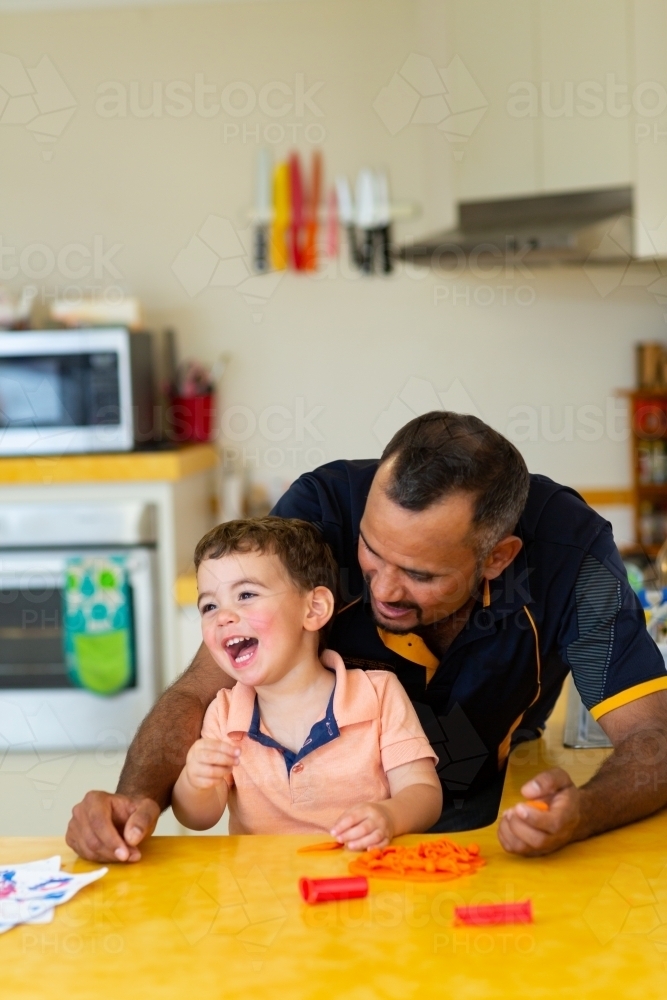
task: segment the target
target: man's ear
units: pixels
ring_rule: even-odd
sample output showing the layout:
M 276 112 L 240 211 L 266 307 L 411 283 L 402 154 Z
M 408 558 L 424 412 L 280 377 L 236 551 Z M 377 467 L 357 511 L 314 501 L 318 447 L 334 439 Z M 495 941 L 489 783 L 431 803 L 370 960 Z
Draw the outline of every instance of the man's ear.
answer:
M 517 556 L 522 547 L 523 543 L 519 537 L 511 535 L 500 540 L 485 559 L 482 576 L 488 580 L 496 579 Z
M 306 614 L 304 619 L 303 626 L 307 631 L 317 631 L 324 627 L 333 615 L 335 603 L 333 593 L 326 586 L 317 586 L 308 594 L 308 605 Z

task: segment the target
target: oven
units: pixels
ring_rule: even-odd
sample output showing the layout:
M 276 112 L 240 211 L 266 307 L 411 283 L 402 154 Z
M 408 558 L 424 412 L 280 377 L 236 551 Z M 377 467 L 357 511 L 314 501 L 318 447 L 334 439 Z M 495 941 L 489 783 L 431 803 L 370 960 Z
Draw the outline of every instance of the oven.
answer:
M 76 750 L 126 747 L 156 698 L 159 650 L 158 607 L 156 583 L 154 505 L 136 501 L 112 503 L 0 504 L 0 747 L 13 750 Z M 70 620 L 72 566 L 110 566 L 122 571 L 125 619 L 122 635 L 131 667 L 111 691 L 90 690 L 80 676 L 73 676 L 68 651 Z M 89 659 L 95 668 L 95 633 Z

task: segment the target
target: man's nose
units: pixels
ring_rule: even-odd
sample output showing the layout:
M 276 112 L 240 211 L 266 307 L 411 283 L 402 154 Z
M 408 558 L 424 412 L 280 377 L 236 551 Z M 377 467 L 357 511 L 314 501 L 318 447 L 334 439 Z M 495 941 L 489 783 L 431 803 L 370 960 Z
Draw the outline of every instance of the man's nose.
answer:
M 390 569 L 381 568 L 371 577 L 370 584 L 371 591 L 375 599 L 387 603 L 397 602 L 405 599 L 404 589 L 397 574 Z

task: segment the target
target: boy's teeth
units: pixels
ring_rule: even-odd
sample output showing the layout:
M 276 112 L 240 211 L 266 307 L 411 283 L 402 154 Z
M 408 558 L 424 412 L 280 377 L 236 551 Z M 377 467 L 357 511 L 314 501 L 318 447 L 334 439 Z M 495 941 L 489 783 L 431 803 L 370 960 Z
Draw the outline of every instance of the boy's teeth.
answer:
M 237 636 L 225 642 L 225 647 L 228 651 L 233 661 L 238 664 L 242 664 L 252 658 L 254 651 L 258 644 L 258 640 L 252 637 Z

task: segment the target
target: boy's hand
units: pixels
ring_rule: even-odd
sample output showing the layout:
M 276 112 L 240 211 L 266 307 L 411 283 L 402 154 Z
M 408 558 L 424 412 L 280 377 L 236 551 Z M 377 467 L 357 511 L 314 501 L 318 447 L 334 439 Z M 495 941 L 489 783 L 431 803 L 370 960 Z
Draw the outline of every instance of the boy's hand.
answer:
M 331 831 L 332 836 L 351 850 L 362 850 L 378 847 L 383 847 L 389 844 L 394 835 L 394 824 L 389 810 L 383 805 L 379 803 L 368 803 L 356 806 L 344 812 L 335 823 Z
M 240 749 L 226 742 L 207 739 L 200 739 L 191 746 L 186 759 L 185 774 L 187 779 L 191 786 L 200 790 L 210 789 L 221 784 L 239 761 L 240 757 Z

